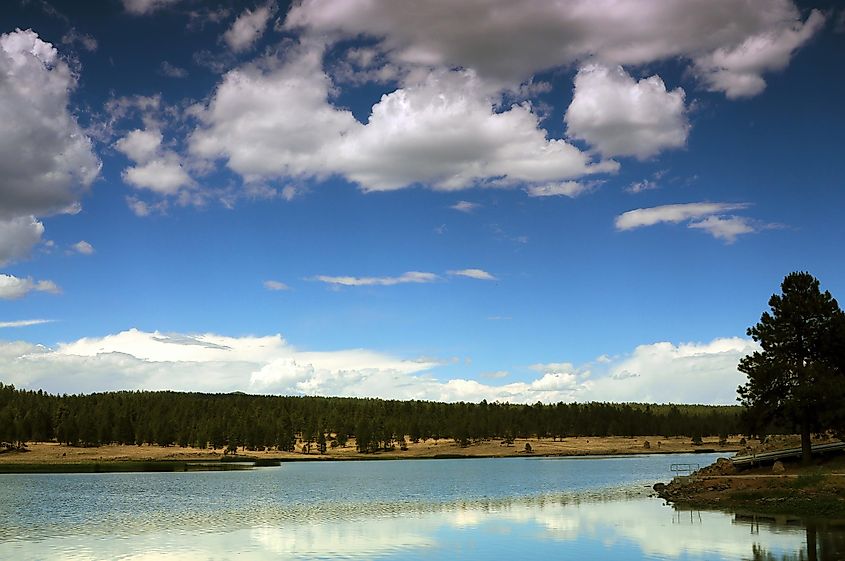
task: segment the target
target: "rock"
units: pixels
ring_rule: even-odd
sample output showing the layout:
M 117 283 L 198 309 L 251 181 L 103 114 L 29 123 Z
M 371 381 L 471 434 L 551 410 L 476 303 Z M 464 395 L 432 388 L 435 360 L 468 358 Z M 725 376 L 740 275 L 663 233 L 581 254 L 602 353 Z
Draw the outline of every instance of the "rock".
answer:
M 659 494 L 665 491 L 666 487 L 665 483 L 660 482 L 653 484 L 653 490 Z
M 775 474 L 782 474 L 786 471 L 784 466 L 782 462 L 778 460 L 779 461 L 775 461 L 772 467 L 772 473 Z
M 716 460 L 716 465 L 720 474 L 723 475 L 731 475 L 736 473 L 736 469 L 732 461 L 726 458 L 720 458 Z

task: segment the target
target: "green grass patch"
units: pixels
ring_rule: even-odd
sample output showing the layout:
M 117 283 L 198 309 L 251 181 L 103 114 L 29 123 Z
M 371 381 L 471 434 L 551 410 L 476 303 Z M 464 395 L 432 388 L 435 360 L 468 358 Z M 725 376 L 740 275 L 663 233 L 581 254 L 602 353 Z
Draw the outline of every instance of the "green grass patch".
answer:
M 804 489 L 818 487 L 824 482 L 825 476 L 821 473 L 812 473 L 810 474 L 803 474 L 792 480 L 787 483 L 787 486 L 793 489 Z

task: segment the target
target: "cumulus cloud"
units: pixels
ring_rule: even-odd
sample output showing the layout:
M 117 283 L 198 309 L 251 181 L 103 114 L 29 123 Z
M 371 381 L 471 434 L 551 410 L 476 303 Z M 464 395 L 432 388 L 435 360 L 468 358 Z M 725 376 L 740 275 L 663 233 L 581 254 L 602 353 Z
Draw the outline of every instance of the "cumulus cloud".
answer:
M 232 51 L 237 52 L 242 52 L 251 48 L 255 43 L 263 34 L 271 17 L 275 14 L 276 6 L 274 2 L 270 2 L 253 10 L 247 9 L 237 17 L 234 23 L 223 35 L 223 39 Z
M 182 188 L 191 186 L 193 181 L 183 164 L 179 155 L 172 151 L 162 148 L 162 133 L 156 129 L 134 129 L 115 143 L 115 147 L 137 164 L 126 168 L 122 173 L 122 177 L 125 182 L 139 188 L 145 188 L 163 195 L 173 195 L 179 192 Z
M 77 202 L 99 174 L 100 162 L 93 152 L 91 142 L 68 109 L 69 95 L 76 86 L 76 78 L 53 46 L 41 40 L 34 31 L 17 31 L 0 35 L 0 120 L 4 125 L 4 133 L 0 137 L 0 175 L 3 179 L 3 187 L 0 191 L 0 220 L 31 215 L 44 215 L 58 212 Z
M 148 130 L 134 129 L 115 143 L 115 148 L 135 162 L 146 162 L 153 158 L 157 153 L 162 143 L 163 135 L 158 129 Z
M 515 104 L 502 111 L 497 110 L 498 98 L 491 88 L 470 71 L 433 71 L 417 84 L 404 87 L 387 94 L 373 107 L 367 124 L 344 138 L 339 147 L 338 162 L 342 173 L 368 191 L 392 190 L 419 183 L 443 190 L 461 189 L 478 185 L 495 178 L 499 185 L 540 182 L 577 177 L 593 173 L 612 172 L 619 168 L 615 162 L 592 162 L 589 156 L 563 139 L 548 139 L 529 103 Z
M 22 259 L 29 255 L 33 247 L 41 241 L 44 230 L 43 224 L 32 215 L 5 219 L 0 218 L 0 266 Z
M 730 404 L 736 403 L 736 387 L 744 382 L 744 375 L 736 370 L 740 358 L 758 349 L 757 344 L 750 340 L 739 338 L 720 338 L 707 343 L 686 343 L 676 344 L 664 342 L 638 346 L 630 355 L 615 359 L 610 363 L 604 376 L 592 376 L 585 392 L 589 399 L 599 399 L 605 401 L 628 401 L 627 396 L 636 396 L 637 401 L 664 403 L 672 402 L 677 403 Z
M 263 286 L 268 290 L 275 291 L 285 291 L 291 289 L 288 285 L 280 281 L 274 280 L 267 280 L 263 282 Z
M 522 82 L 540 70 L 577 64 L 591 58 L 610 65 L 639 65 L 678 57 L 692 61 L 710 87 L 729 92 L 730 84 L 709 80 L 721 72 L 735 72 L 761 80 L 764 72 L 778 69 L 818 28 L 821 14 L 814 10 L 804 23 L 792 0 L 678 0 L 617 2 L 613 0 L 576 0 L 564 3 L 544 2 L 518 3 L 505 0 L 466 0 L 457 5 L 432 2 L 421 4 L 413 0 L 352 0 L 340 3 L 329 0 L 306 0 L 292 7 L 284 26 L 326 36 L 345 37 L 369 36 L 377 39 L 395 63 L 406 66 L 473 68 L 486 77 L 510 84 Z
M 387 277 L 365 277 L 343 276 L 334 276 L 320 275 L 313 277 L 313 280 L 337 286 L 390 286 L 399 284 L 416 283 L 429 283 L 437 281 L 439 279 L 438 275 L 428 272 L 408 271 L 399 276 Z
M 9 300 L 22 298 L 31 292 L 45 292 L 53 294 L 57 294 L 61 292 L 60 288 L 52 281 L 48 280 L 35 281 L 31 277 L 25 278 L 21 278 L 11 275 L 0 273 L 0 299 L 4 299 Z
M 218 86 L 208 106 L 197 114 L 202 124 L 190 136 L 190 149 L 193 154 L 208 159 L 225 158 L 229 167 L 249 181 L 270 177 L 288 176 L 293 177 L 325 176 L 333 171 L 334 154 L 332 150 L 342 135 L 348 134 L 359 125 L 350 112 L 334 108 L 328 102 L 330 81 L 321 68 L 323 50 L 319 45 L 308 44 L 292 49 L 285 61 L 275 57 L 262 57 L 258 61 L 228 72 Z
M 695 59 L 695 70 L 702 78 L 709 90 L 725 92 L 728 98 L 750 97 L 758 94 L 765 89 L 766 83 L 762 76 L 765 72 L 783 70 L 789 63 L 795 51 L 804 44 L 824 26 L 825 18 L 820 11 L 813 10 L 805 22 L 795 21 L 783 27 L 751 36 L 738 44 L 718 48 L 712 52 Z
M 122 172 L 122 177 L 125 182 L 140 188 L 145 188 L 162 195 L 172 195 L 178 193 L 181 188 L 193 185 L 193 180 L 185 169 L 178 155 L 168 152 L 160 157 L 138 165 L 127 168 Z
M 72 245 L 72 249 L 78 253 L 85 255 L 90 255 L 95 252 L 94 247 L 88 241 L 82 240 Z
M 408 395 L 416 392 L 413 386 L 418 374 L 435 366 L 430 363 L 397 358 L 386 354 L 360 349 L 320 352 L 299 351 L 280 336 L 234 338 L 211 334 L 191 335 L 144 332 L 133 329 L 104 337 L 80 339 L 51 348 L 27 343 L 0 342 L 0 378 L 17 385 L 45 388 L 54 391 L 93 391 L 113 389 L 163 389 L 218 392 L 241 391 L 318 395 L 353 395 L 368 396 L 391 392 L 392 385 L 398 381 L 396 392 L 401 394 L 403 382 Z
M 0 379 L 19 386 L 44 389 L 54 392 L 85 392 L 122 389 L 164 389 L 188 391 L 275 393 L 294 395 L 321 395 L 450 401 L 508 401 L 514 403 L 573 401 L 635 401 L 693 403 L 734 403 L 735 389 L 744 378 L 736 369 L 739 358 L 757 349 L 754 341 L 737 338 L 716 339 L 708 343 L 657 343 L 639 346 L 631 352 L 602 363 L 598 372 L 564 363 L 534 365 L 535 377 L 498 385 L 465 378 L 437 379 L 435 369 L 443 363 L 435 359 L 405 359 L 366 349 L 311 351 L 299 350 L 278 335 L 261 337 L 230 337 L 213 334 L 190 335 L 130 330 L 111 335 L 80 339 L 50 348 L 24 342 L 0 342 Z M 504 377 L 502 372 L 483 374 L 487 378 Z
M 633 156 L 644 159 L 669 148 L 677 148 L 685 145 L 690 126 L 686 118 L 685 95 L 681 87 L 669 92 L 660 77 L 654 76 L 636 81 L 620 67 L 611 68 L 593 64 L 581 68 L 576 76 L 574 96 L 565 116 L 568 135 L 587 141 L 606 156 Z
M 473 268 L 468 269 L 456 270 L 449 270 L 447 274 L 454 276 L 459 276 L 481 280 L 498 280 L 495 276 L 488 272 L 481 269 Z
M 229 167 L 249 181 L 278 177 L 324 177 L 339 173 L 366 191 L 392 190 L 420 184 L 443 190 L 461 189 L 490 182 L 502 187 L 520 182 L 545 182 L 617 170 L 619 165 L 611 161 L 593 162 L 589 156 L 562 139 L 548 139 L 527 102 L 497 111 L 498 94 L 470 71 L 431 71 L 415 83 L 386 94 L 373 107 L 366 125 L 357 121 L 349 111 L 333 107 L 329 101 L 331 81 L 322 69 L 323 46 L 305 42 L 290 51 L 284 60 L 273 54 L 226 74 L 207 107 L 197 113 L 202 125 L 191 134 L 191 153 L 207 159 L 225 158 Z

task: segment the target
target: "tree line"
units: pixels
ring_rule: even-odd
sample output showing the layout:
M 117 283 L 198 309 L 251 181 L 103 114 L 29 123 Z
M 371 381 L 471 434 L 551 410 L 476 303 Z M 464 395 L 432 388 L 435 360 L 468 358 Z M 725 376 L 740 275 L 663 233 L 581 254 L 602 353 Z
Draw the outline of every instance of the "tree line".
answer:
M 298 443 L 313 451 L 324 451 L 329 446 L 344 446 L 354 436 L 358 451 L 365 453 L 406 446 L 407 439 L 452 438 L 462 445 L 495 438 L 507 443 L 516 438 L 561 438 L 579 436 L 623 436 L 650 435 L 699 437 L 742 433 L 741 409 L 736 406 L 721 406 L 619 403 L 569 403 L 521 405 L 497 402 L 461 403 L 386 400 L 370 398 L 306 397 L 250 395 L 241 393 L 213 394 L 160 391 L 124 391 L 76 395 L 54 395 L 40 391 L 24 390 L 0 383 L 0 442 L 19 444 L 31 441 L 57 441 L 69 445 L 140 444 L 238 450 L 274 449 L 291 452 Z

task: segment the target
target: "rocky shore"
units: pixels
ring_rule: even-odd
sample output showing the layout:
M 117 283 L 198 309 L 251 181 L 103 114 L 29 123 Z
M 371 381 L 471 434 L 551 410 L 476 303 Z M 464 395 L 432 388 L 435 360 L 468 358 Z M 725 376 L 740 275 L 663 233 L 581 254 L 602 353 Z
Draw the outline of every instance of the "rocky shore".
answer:
M 811 515 L 845 517 L 845 453 L 831 457 L 818 459 L 812 466 L 802 466 L 798 463 L 775 462 L 774 465 L 761 466 L 739 471 L 728 458 L 721 458 L 715 463 L 686 476 L 678 476 L 668 483 L 655 483 L 654 489 L 658 496 L 671 503 L 688 508 L 708 508 Z

